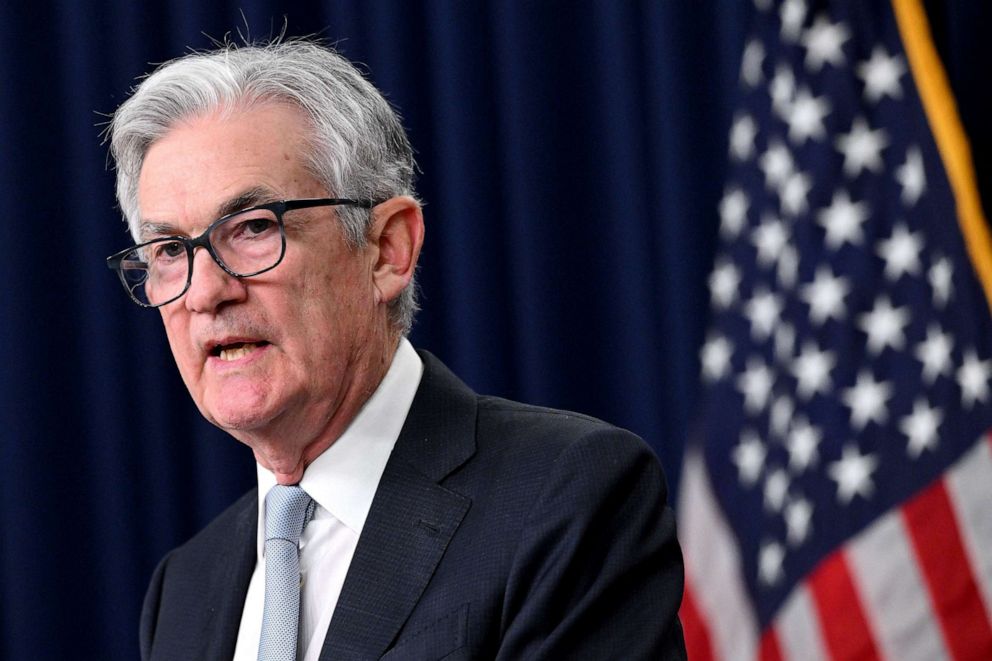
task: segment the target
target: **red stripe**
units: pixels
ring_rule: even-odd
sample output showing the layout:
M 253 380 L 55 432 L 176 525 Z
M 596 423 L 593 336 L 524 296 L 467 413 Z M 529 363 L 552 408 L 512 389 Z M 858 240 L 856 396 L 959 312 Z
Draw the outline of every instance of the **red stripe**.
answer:
M 783 657 L 775 628 L 770 625 L 765 631 L 761 637 L 758 655 L 759 661 L 782 661 Z
M 992 625 L 982 602 L 960 534 L 950 500 L 943 481 L 938 481 L 903 506 L 903 513 L 916 555 L 918 559 L 949 650 L 955 659 L 992 659 Z
M 683 598 L 679 614 L 682 625 L 688 657 L 694 661 L 713 661 L 714 657 L 707 627 L 697 607 L 692 590 L 686 581 Z
M 811 575 L 808 584 L 818 612 L 824 643 L 832 659 L 878 659 L 880 656 L 866 618 L 864 608 L 856 589 L 844 553 L 836 552 L 827 558 Z

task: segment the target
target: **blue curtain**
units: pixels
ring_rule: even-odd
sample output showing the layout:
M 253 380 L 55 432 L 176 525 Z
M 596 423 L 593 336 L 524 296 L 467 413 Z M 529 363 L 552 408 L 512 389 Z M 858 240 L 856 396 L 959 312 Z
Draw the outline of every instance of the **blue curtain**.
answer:
M 423 171 L 418 187 L 426 204 L 427 241 L 420 271 L 424 305 L 412 337 L 416 346 L 435 352 L 478 391 L 587 412 L 633 430 L 653 445 L 675 487 L 697 387 L 697 351 L 705 330 L 710 266 L 741 47 L 752 3 L 741 0 L 649 1 L 265 1 L 123 0 L 0 2 L 0 199 L 4 207 L 0 262 L 0 526 L 0 659 L 121 659 L 137 657 L 137 620 L 144 588 L 157 559 L 208 521 L 254 482 L 251 452 L 201 419 L 177 375 L 156 313 L 134 307 L 104 265 L 104 257 L 130 243 L 113 198 L 113 180 L 100 134 L 105 119 L 149 66 L 239 32 L 254 39 L 281 32 L 318 35 L 364 66 L 402 113 Z M 992 12 L 984 0 L 926 4 L 972 141 L 986 201 L 990 191 L 990 56 L 982 43 Z

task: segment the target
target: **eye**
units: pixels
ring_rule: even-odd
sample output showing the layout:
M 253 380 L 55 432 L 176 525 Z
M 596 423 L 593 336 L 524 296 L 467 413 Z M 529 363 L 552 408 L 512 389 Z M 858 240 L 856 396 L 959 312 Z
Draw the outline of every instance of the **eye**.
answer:
M 243 224 L 245 233 L 249 235 L 258 235 L 263 234 L 270 230 L 275 226 L 275 222 L 268 218 L 264 217 L 259 217 L 246 220 Z
M 160 243 L 155 245 L 151 257 L 157 261 L 168 261 L 183 256 L 185 248 L 182 242 L 176 241 L 169 241 Z

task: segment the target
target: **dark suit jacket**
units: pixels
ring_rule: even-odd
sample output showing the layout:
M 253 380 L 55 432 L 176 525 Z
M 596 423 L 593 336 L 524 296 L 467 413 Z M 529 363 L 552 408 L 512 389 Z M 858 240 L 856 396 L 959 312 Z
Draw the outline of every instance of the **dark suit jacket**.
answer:
M 589 417 L 476 395 L 431 355 L 422 353 L 426 371 L 410 412 L 380 482 L 325 639 L 321 659 L 654 659 L 685 658 L 677 612 L 683 589 L 683 566 L 663 475 L 653 452 L 636 436 Z M 253 489 L 186 544 L 168 554 L 155 571 L 145 601 L 141 623 L 142 659 L 182 661 L 230 659 L 233 655 L 244 599 L 256 560 L 257 492 Z

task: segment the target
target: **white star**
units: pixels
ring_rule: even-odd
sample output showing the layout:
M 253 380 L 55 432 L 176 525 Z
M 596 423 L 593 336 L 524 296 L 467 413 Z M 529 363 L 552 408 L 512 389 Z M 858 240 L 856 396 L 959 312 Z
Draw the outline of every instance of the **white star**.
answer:
M 953 291 L 952 285 L 953 271 L 953 265 L 947 258 L 941 257 L 936 259 L 928 272 L 928 279 L 933 291 L 933 302 L 936 307 L 944 308 L 951 298 Z
M 734 263 L 722 257 L 717 263 L 709 278 L 709 286 L 713 305 L 718 309 L 727 309 L 736 299 L 741 279 L 740 273 Z
M 992 361 L 980 361 L 975 351 L 972 349 L 965 353 L 961 367 L 957 370 L 957 379 L 962 391 L 962 400 L 965 407 L 971 410 L 976 402 L 986 403 L 989 395 L 989 383 Z
M 755 291 L 752 297 L 745 305 L 744 314 L 750 321 L 752 338 L 758 341 L 763 341 L 770 337 L 781 314 L 783 307 L 781 297 L 759 286 Z
M 789 477 L 785 470 L 781 469 L 774 469 L 769 475 L 765 482 L 763 493 L 765 509 L 769 511 L 780 512 L 784 506 L 789 486 Z
M 753 486 L 757 481 L 764 466 L 767 451 L 759 437 L 752 432 L 745 430 L 741 435 L 739 444 L 732 450 L 731 457 L 738 470 L 738 480 L 745 487 Z
M 754 152 L 754 139 L 757 134 L 757 127 L 755 122 L 750 115 L 745 114 L 737 117 L 732 126 L 730 134 L 730 152 L 733 157 L 740 161 L 744 161 L 751 157 Z
M 811 520 L 813 512 L 813 507 L 809 501 L 804 498 L 797 498 L 789 502 L 785 509 L 785 520 L 787 527 L 787 540 L 790 546 L 795 547 L 801 545 L 808 537 L 811 526 Z
M 827 265 L 819 265 L 812 283 L 802 286 L 800 295 L 810 306 L 810 318 L 816 325 L 822 325 L 827 319 L 842 320 L 846 315 L 846 309 L 844 305 L 844 299 L 852 289 L 846 279 L 840 276 L 835 277 Z
M 751 39 L 746 45 L 743 53 L 740 73 L 742 81 L 752 88 L 759 84 L 762 78 L 762 64 L 765 57 L 765 50 L 762 42 L 758 39 Z
M 783 119 L 787 117 L 789 113 L 795 92 L 795 77 L 792 71 L 787 65 L 779 64 L 769 86 L 770 95 L 772 100 L 772 106 L 775 112 Z
M 761 412 L 766 406 L 773 384 L 773 375 L 770 369 L 758 358 L 752 357 L 747 360 L 746 369 L 737 379 L 737 388 L 745 398 L 744 407 L 747 412 L 753 415 Z
M 872 310 L 858 317 L 858 327 L 867 334 L 867 348 L 870 353 L 877 357 L 887 346 L 897 351 L 905 347 L 905 336 L 903 330 L 910 320 L 910 312 L 908 307 L 894 308 L 886 296 L 879 296 L 876 300 Z
M 781 33 L 783 40 L 795 43 L 799 37 L 808 11 L 805 0 L 785 0 L 780 8 L 780 17 L 782 26 Z
M 906 71 L 906 67 L 902 57 L 897 54 L 890 57 L 884 47 L 876 45 L 869 60 L 859 63 L 856 68 L 857 74 L 865 83 L 864 93 L 865 99 L 872 103 L 876 103 L 883 97 L 887 95 L 894 99 L 901 98 L 902 94 L 899 79 Z
M 830 104 L 825 96 L 814 98 L 805 86 L 798 91 L 786 120 L 789 126 L 789 140 L 798 145 L 803 145 L 809 138 L 821 139 L 825 136 L 824 118 L 830 113 Z
M 760 265 L 767 268 L 773 265 L 777 260 L 788 240 L 788 233 L 784 224 L 781 220 L 767 215 L 758 227 L 754 229 L 751 235 L 751 241 L 757 250 L 757 260 Z
M 754 4 L 757 9 L 761 11 L 767 11 L 771 6 L 773 0 L 754 0 Z
M 931 324 L 928 328 L 926 340 L 917 345 L 914 355 L 922 364 L 922 379 L 928 385 L 932 385 L 938 376 L 949 376 L 952 367 L 951 354 L 953 346 L 952 335 L 943 333 L 939 325 Z
M 746 194 L 740 188 L 734 187 L 726 190 L 719 204 L 719 214 L 721 219 L 720 232 L 722 238 L 729 241 L 737 237 L 745 225 L 748 208 L 750 203 Z
M 881 152 L 890 142 L 884 129 L 871 130 L 865 120 L 860 116 L 853 120 L 851 131 L 846 134 L 840 134 L 835 141 L 835 146 L 844 156 L 843 168 L 846 175 L 853 178 L 866 168 L 876 173 L 882 171 L 883 163 L 881 157 Z
M 943 419 L 943 412 L 937 408 L 930 408 L 925 399 L 917 399 L 912 414 L 902 419 L 900 423 L 900 429 L 908 438 L 907 453 L 912 459 L 918 459 L 924 449 L 936 450 L 938 442 L 937 431 Z
M 759 551 L 759 581 L 766 586 L 774 585 L 781 581 L 784 577 L 784 572 L 782 566 L 785 555 L 785 549 L 779 542 L 765 542 L 761 547 Z
M 850 31 L 841 23 L 832 24 L 826 16 L 822 15 L 817 17 L 813 24 L 801 38 L 802 45 L 806 48 L 805 66 L 812 72 L 818 72 L 822 67 L 824 63 L 829 63 L 835 67 L 843 65 L 845 61 L 842 45 L 850 38 Z
M 794 172 L 787 179 L 781 193 L 781 203 L 783 212 L 788 215 L 792 216 L 796 216 L 805 212 L 808 207 L 807 196 L 812 187 L 812 180 L 808 174 L 800 172 Z
M 868 203 L 862 202 L 852 202 L 846 191 L 840 190 L 834 193 L 830 206 L 823 209 L 817 214 L 817 220 L 824 228 L 826 232 L 825 239 L 826 245 L 833 250 L 840 248 L 845 242 L 855 246 L 861 245 L 864 237 L 862 225 L 869 217 Z
M 867 499 L 874 493 L 874 485 L 870 477 L 879 464 L 876 456 L 871 454 L 862 455 L 856 446 L 848 445 L 843 448 L 842 458 L 830 464 L 828 471 L 831 478 L 836 481 L 838 486 L 837 497 L 838 501 L 845 505 L 851 502 L 855 494 Z
M 795 342 L 795 332 L 792 325 L 783 322 L 777 325 L 774 334 L 774 349 L 776 360 L 780 363 L 786 363 L 792 358 Z
M 806 341 L 800 354 L 793 363 L 791 370 L 798 382 L 797 387 L 797 393 L 803 399 L 808 401 L 815 394 L 828 394 L 832 386 L 830 374 L 837 362 L 835 354 L 829 351 L 821 351 L 813 341 Z
M 885 277 L 891 281 L 896 281 L 904 274 L 917 275 L 920 271 L 921 266 L 919 257 L 923 247 L 922 233 L 911 233 L 903 222 L 894 227 L 890 238 L 879 241 L 876 252 L 885 262 Z
M 819 429 L 811 425 L 805 417 L 797 417 L 793 424 L 785 444 L 789 454 L 789 469 L 800 474 L 809 467 L 818 464 L 818 447 L 822 439 L 822 434 Z
M 856 384 L 852 388 L 846 389 L 842 397 L 843 401 L 851 410 L 851 426 L 858 432 L 862 431 L 870 420 L 880 425 L 885 423 L 888 417 L 886 402 L 891 398 L 893 389 L 890 383 L 875 381 L 872 375 L 864 370 L 858 375 Z
M 778 190 L 784 186 L 794 171 L 794 164 L 792 156 L 788 149 L 780 140 L 771 139 L 767 149 L 759 159 L 759 167 L 764 172 L 766 188 Z
M 733 353 L 733 346 L 726 338 L 720 335 L 712 335 L 703 346 L 701 352 L 701 359 L 703 378 L 709 382 L 715 382 L 725 377 L 729 371 L 731 358 Z
M 771 433 L 780 438 L 784 438 L 788 430 L 794 411 L 794 406 L 793 401 L 787 396 L 783 395 L 776 398 L 772 405 L 770 413 L 770 429 Z
M 788 244 L 783 249 L 779 256 L 777 274 L 778 281 L 782 288 L 787 289 L 794 287 L 798 278 L 799 262 L 799 257 L 796 248 L 792 245 Z
M 918 200 L 926 188 L 926 179 L 921 151 L 916 145 L 907 150 L 905 163 L 896 169 L 895 177 L 902 187 L 901 200 L 907 206 L 913 206 Z

